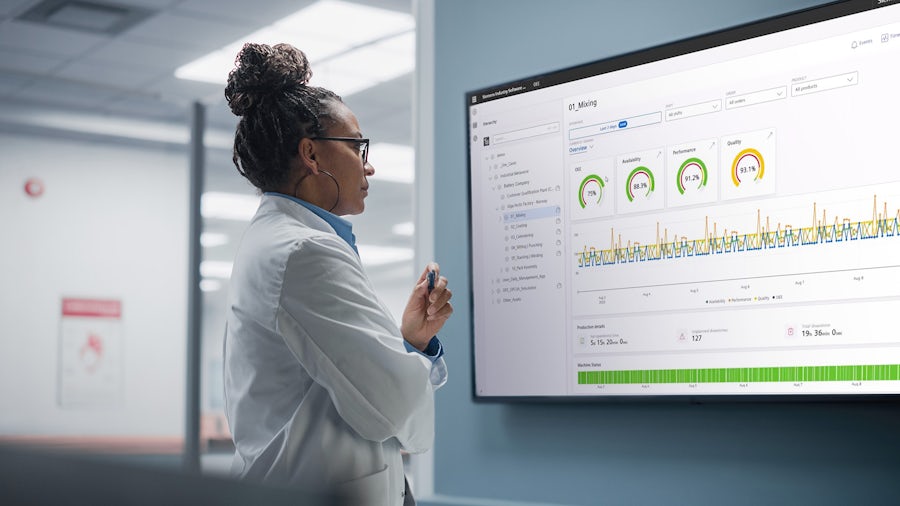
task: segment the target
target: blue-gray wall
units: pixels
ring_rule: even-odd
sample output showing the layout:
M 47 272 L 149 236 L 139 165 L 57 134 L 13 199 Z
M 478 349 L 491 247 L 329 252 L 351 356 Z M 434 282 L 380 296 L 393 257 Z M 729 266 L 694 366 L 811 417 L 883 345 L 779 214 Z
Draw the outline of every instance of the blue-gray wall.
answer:
M 469 279 L 464 92 L 823 3 L 815 0 L 644 1 L 557 0 L 435 0 L 435 249 L 437 259 L 455 287 L 455 314 L 443 331 L 452 380 L 438 394 L 438 433 L 435 451 L 435 493 L 446 496 L 584 505 L 605 504 L 779 504 L 796 501 L 801 504 L 900 504 L 900 404 L 824 404 L 820 403 L 511 405 L 477 404 L 471 400 L 471 301 Z M 462 504 L 466 501 L 450 499 L 432 504 Z

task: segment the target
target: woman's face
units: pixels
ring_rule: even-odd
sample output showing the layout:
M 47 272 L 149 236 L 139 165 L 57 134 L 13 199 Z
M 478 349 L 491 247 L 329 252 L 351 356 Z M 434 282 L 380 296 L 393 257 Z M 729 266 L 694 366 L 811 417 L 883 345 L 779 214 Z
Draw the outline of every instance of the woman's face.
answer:
M 360 155 L 359 143 L 353 141 L 331 140 L 320 139 L 315 141 L 321 154 L 319 160 L 320 168 L 330 172 L 337 181 L 340 189 L 339 195 L 331 180 L 322 183 L 323 192 L 332 192 L 331 196 L 323 195 L 323 202 L 337 202 L 331 212 L 337 215 L 354 215 L 362 213 L 365 207 L 364 201 L 369 187 L 367 176 L 374 175 L 374 167 L 368 163 L 364 165 Z M 337 101 L 334 106 L 334 116 L 335 122 L 326 132 L 325 137 L 363 138 L 357 119 L 347 106 Z M 320 174 L 319 178 L 328 177 Z

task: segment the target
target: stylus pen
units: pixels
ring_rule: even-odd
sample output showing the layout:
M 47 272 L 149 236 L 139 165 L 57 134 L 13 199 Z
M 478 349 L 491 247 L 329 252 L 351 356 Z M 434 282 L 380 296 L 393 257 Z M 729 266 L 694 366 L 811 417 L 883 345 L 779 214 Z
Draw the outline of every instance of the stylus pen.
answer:
M 427 273 L 428 285 L 428 293 L 430 294 L 434 288 L 435 284 L 435 271 L 431 270 Z

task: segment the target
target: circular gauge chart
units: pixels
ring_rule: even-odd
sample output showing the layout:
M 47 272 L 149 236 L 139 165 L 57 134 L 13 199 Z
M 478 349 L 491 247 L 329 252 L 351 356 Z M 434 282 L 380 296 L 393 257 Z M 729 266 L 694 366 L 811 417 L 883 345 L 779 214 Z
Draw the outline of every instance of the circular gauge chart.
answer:
M 632 202 L 637 198 L 649 198 L 655 188 L 654 176 L 651 170 L 644 166 L 639 166 L 632 170 L 628 176 L 626 182 L 626 192 L 628 200 Z
M 581 208 L 595 207 L 599 205 L 603 197 L 603 189 L 605 184 L 602 178 L 594 173 L 584 178 L 580 184 L 578 197 Z
M 679 193 L 683 195 L 686 191 L 703 189 L 707 185 L 708 177 L 708 172 L 705 163 L 699 158 L 694 157 L 686 160 L 681 164 L 677 174 L 677 185 Z
M 738 153 L 733 162 L 731 174 L 734 185 L 739 187 L 743 183 L 749 181 L 759 181 L 763 178 L 765 166 L 763 157 L 759 151 L 752 148 L 747 148 Z

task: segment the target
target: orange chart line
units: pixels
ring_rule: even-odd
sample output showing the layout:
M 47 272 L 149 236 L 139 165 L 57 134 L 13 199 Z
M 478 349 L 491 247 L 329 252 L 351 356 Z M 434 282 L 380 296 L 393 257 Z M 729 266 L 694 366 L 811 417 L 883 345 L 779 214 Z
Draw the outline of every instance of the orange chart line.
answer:
M 778 223 L 773 227 L 768 216 L 763 224 L 761 212 L 757 209 L 757 226 L 753 233 L 741 233 L 725 229 L 719 234 L 717 222 L 710 223 L 709 216 L 705 218 L 703 238 L 693 239 L 682 236 L 670 240 L 668 229 L 661 230 L 658 222 L 655 242 L 648 244 L 632 241 L 624 242 L 620 234 L 618 238 L 614 229 L 610 228 L 610 248 L 600 249 L 593 246 L 585 246 L 583 250 L 575 254 L 579 268 L 594 267 L 648 261 L 745 252 L 839 242 L 900 236 L 900 208 L 889 216 L 886 202 L 879 213 L 877 196 L 873 196 L 873 208 L 871 219 L 857 221 L 836 217 L 829 219 L 824 208 L 820 215 L 814 202 L 812 206 L 812 218 L 810 226 L 797 228 L 790 225 Z

